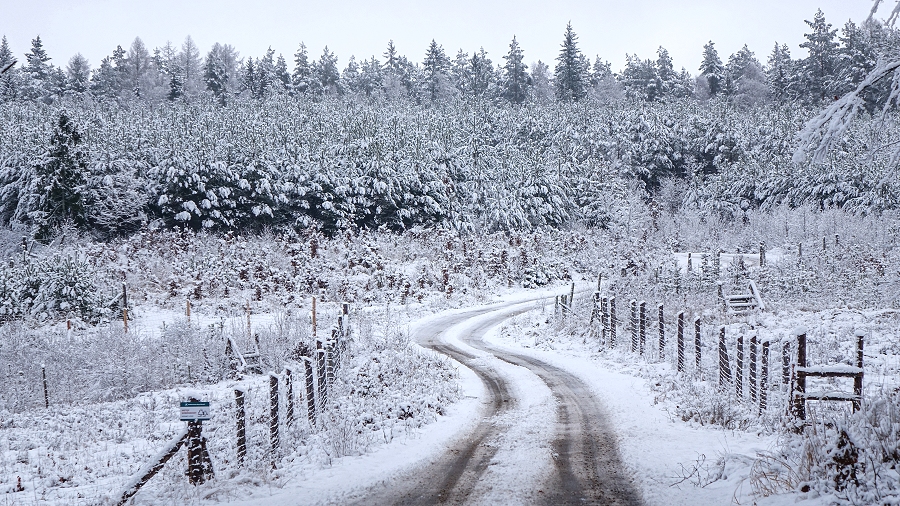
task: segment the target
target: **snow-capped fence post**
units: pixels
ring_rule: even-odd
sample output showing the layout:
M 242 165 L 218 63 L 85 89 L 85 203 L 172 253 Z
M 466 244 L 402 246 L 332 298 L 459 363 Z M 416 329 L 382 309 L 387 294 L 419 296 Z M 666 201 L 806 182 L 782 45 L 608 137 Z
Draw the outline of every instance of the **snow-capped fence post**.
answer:
M 600 335 L 600 341 L 601 345 L 609 346 L 608 335 L 608 324 L 609 318 L 608 309 L 609 299 L 603 296 L 600 300 L 600 326 L 601 330 Z
M 689 275 L 692 273 L 692 253 L 688 251 L 687 256 L 687 265 L 686 274 Z
M 292 427 L 295 417 L 294 408 L 293 375 L 293 371 L 290 367 L 286 367 L 284 375 L 286 408 L 286 412 L 285 423 L 287 427 Z
M 804 421 L 806 418 L 805 402 L 806 382 L 806 375 L 802 373 L 801 368 L 806 368 L 806 352 L 807 338 L 805 329 L 799 329 L 796 331 L 797 343 L 797 348 L 796 375 L 794 388 L 793 407 L 794 416 Z
M 191 315 L 191 304 L 189 299 L 186 299 L 185 314 L 188 321 L 190 321 Z
M 646 307 L 646 302 L 642 300 L 639 304 L 639 351 L 641 356 L 643 356 L 645 351 L 646 335 L 647 320 Z
M 638 315 L 637 302 L 635 299 L 631 299 L 630 302 L 631 316 L 630 320 L 631 330 L 631 349 L 632 353 L 637 352 L 638 342 Z
M 822 241 L 822 248 L 823 254 L 827 249 L 826 236 L 823 236 Z
M 591 304 L 591 309 L 589 323 L 589 327 L 593 333 L 593 323 L 597 318 L 599 314 L 600 299 L 600 295 L 599 291 L 592 293 Z M 601 324 L 602 327 L 602 321 Z
M 237 454 L 237 462 L 239 466 L 243 465 L 246 455 L 246 416 L 244 402 L 245 404 L 245 392 L 240 389 L 234 389 L 235 396 L 236 414 L 236 432 Z
M 677 364 L 677 373 L 683 373 L 684 369 L 684 312 L 682 311 L 677 314 L 677 352 L 676 356 Z
M 187 435 L 188 469 L 189 482 L 193 485 L 203 484 L 207 479 L 213 476 L 212 463 L 207 450 L 206 444 L 206 440 L 202 435 L 202 420 L 207 418 L 199 418 L 187 421 L 188 427 Z M 188 403 L 199 403 L 198 399 L 191 397 Z M 207 409 L 209 403 L 206 403 Z
M 609 316 L 608 315 L 610 335 L 609 340 L 609 345 L 611 348 L 615 347 L 616 342 L 617 326 L 616 307 L 615 296 L 609 298 L 608 304 Z
M 312 362 L 312 358 L 305 355 L 302 359 L 304 365 L 305 371 L 306 398 L 307 402 L 307 417 L 311 428 L 315 428 L 317 414 L 315 398 L 314 375 Z
M 743 373 L 744 351 L 744 335 L 738 335 L 736 342 L 736 358 L 735 379 L 736 395 L 739 402 L 743 399 Z
M 658 350 L 660 360 L 665 360 L 665 343 L 666 345 L 665 334 L 664 307 L 661 302 L 658 306 L 658 329 L 659 333 Z
M 725 327 L 724 325 L 719 328 L 719 383 L 720 389 L 724 391 L 726 384 L 731 382 L 732 378 L 726 344 L 725 335 Z
M 854 377 L 854 392 L 855 398 L 852 405 L 854 411 L 860 411 L 863 392 L 863 353 L 865 332 L 859 328 L 856 332 L 857 344 L 857 349 L 856 366 L 859 370 L 858 374 Z
M 312 298 L 311 320 L 312 328 L 312 337 L 315 339 L 317 336 L 317 319 L 316 302 L 316 298 L 314 295 Z
M 767 409 L 768 374 L 769 368 L 769 341 L 765 339 L 762 343 L 761 368 L 759 398 L 759 415 L 761 416 Z
M 701 372 L 701 346 L 700 317 L 696 317 L 694 321 L 694 329 L 695 337 L 694 341 L 695 349 L 695 368 L 699 376 Z
M 601 292 L 601 288 L 603 276 L 602 272 L 598 274 L 597 287 L 597 292 Z
M 790 340 L 784 340 L 782 348 L 782 389 L 786 391 L 789 383 L 790 375 L 790 363 L 791 359 Z
M 124 332 L 127 333 L 128 331 L 128 306 L 127 285 L 123 281 L 122 286 L 122 302 L 123 314 Z
M 251 324 L 251 314 L 252 314 L 250 301 L 248 299 L 245 310 L 246 314 L 246 321 L 247 335 L 250 336 L 252 335 Z
M 757 336 L 755 332 L 750 336 L 749 349 L 749 369 L 748 373 L 750 398 L 752 403 L 756 403 L 757 399 Z
M 326 371 L 326 354 L 322 339 L 316 339 L 316 362 L 319 406 L 318 404 L 319 411 L 323 411 L 327 402 Z
M 45 364 L 42 363 L 41 366 L 42 381 L 43 385 L 43 389 L 45 404 L 45 408 L 49 408 L 49 401 L 48 384 L 47 380 Z
M 760 267 L 764 267 L 766 263 L 766 250 L 765 243 L 760 241 L 759 246 L 759 263 Z
M 272 463 L 274 469 L 276 462 L 280 445 L 279 430 L 279 377 L 275 374 L 270 372 L 269 379 L 269 389 L 270 411 L 269 423 Z
M 335 358 L 337 338 L 337 330 L 332 328 L 332 339 L 326 342 L 326 386 L 329 387 L 333 384 L 335 376 Z

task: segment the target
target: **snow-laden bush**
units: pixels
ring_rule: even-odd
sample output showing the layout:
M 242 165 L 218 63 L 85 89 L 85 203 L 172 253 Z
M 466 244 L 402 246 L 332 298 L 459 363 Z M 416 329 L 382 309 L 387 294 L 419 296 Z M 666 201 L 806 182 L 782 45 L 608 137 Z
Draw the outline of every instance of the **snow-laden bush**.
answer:
M 18 318 L 34 318 L 41 321 L 71 315 L 84 320 L 94 320 L 101 314 L 104 301 L 96 281 L 93 270 L 86 259 L 77 256 L 56 254 L 49 257 L 38 258 L 23 262 L 10 261 L 0 273 L 0 317 L 6 320 Z

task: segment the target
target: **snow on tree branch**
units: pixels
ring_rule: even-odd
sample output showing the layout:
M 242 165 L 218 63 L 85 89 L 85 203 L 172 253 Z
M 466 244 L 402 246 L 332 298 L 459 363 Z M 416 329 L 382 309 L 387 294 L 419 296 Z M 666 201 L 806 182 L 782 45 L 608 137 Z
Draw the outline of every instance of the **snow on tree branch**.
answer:
M 856 89 L 836 101 L 806 124 L 804 128 L 798 135 L 800 144 L 793 158 L 795 163 L 802 162 L 811 151 L 813 163 L 820 163 L 826 155 L 829 149 L 847 130 L 856 114 L 864 102 L 863 93 L 877 82 L 893 74 L 890 94 L 882 112 L 886 113 L 892 105 L 896 106 L 900 101 L 900 60 L 894 60 L 879 65 L 869 73 Z

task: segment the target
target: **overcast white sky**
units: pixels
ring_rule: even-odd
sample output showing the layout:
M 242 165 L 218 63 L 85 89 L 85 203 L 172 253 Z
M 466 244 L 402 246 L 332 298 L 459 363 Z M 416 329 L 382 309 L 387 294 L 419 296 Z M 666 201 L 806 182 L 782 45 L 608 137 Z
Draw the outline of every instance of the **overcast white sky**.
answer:
M 419 63 L 432 37 L 453 57 L 460 47 L 470 53 L 482 45 L 495 63 L 501 61 L 514 34 L 524 50 L 527 62 L 555 60 L 567 21 L 571 20 L 583 53 L 610 61 L 615 72 L 623 67 L 626 53 L 654 59 L 659 45 L 668 49 L 676 65 L 697 74 L 703 45 L 713 39 L 723 61 L 746 42 L 763 63 L 776 41 L 789 44 L 794 58 L 806 54 L 799 46 L 807 29 L 803 19 L 811 19 L 819 6 L 836 29 L 852 18 L 857 24 L 868 16 L 871 0 L 617 0 L 574 0 L 501 2 L 492 0 L 416 1 L 315 0 L 163 0 L 132 2 L 105 0 L 0 0 L 0 27 L 21 63 L 35 35 L 40 35 L 52 62 L 63 67 L 71 56 L 80 51 L 94 68 L 120 44 L 126 49 L 138 35 L 151 50 L 169 40 L 178 45 L 190 34 L 205 55 L 214 42 L 233 44 L 243 56 L 261 56 L 269 46 L 285 56 L 290 65 L 300 41 L 305 41 L 311 56 L 318 57 L 326 44 L 336 54 L 342 69 L 351 54 L 360 59 L 382 54 L 389 39 L 393 39 L 400 53 Z

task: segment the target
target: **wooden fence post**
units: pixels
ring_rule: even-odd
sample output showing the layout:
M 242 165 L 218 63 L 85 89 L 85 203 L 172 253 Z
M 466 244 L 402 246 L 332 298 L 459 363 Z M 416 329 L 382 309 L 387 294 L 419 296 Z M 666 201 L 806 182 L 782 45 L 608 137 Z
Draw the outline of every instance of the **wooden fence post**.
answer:
M 695 347 L 695 366 L 698 376 L 701 372 L 701 342 L 700 321 L 700 317 L 696 317 L 694 321 L 694 327 L 695 337 L 694 341 Z
M 335 376 L 335 354 L 337 334 L 336 329 L 332 329 L 332 340 L 326 342 L 325 353 L 326 351 L 326 387 L 331 387 L 333 384 Z
M 270 418 L 269 423 L 272 460 L 273 469 L 277 461 L 280 446 L 279 429 L 279 394 L 278 390 L 279 384 L 279 380 L 278 376 L 274 374 L 270 374 L 269 379 L 269 385 L 270 389 L 269 393 L 270 401 Z
M 615 298 L 614 296 L 609 298 L 608 305 L 609 312 L 609 316 L 610 328 L 609 326 L 610 334 L 609 345 L 611 348 L 615 347 L 617 330 L 616 305 Z
M 318 407 L 320 411 L 324 411 L 327 401 L 326 374 L 326 360 L 323 339 L 316 339 L 316 357 L 317 381 L 319 400 Z
M 760 267 L 764 267 L 766 263 L 766 250 L 765 243 L 760 241 L 759 248 Z
M 719 328 L 719 382 L 720 388 L 724 390 L 726 384 L 731 382 L 732 378 L 726 345 L 725 338 L 725 327 L 724 325 Z
M 769 341 L 765 339 L 762 343 L 761 370 L 759 398 L 759 414 L 760 416 L 767 410 L 767 402 L 769 359 Z
M 736 395 L 739 402 L 743 400 L 743 376 L 744 348 L 743 350 L 744 339 L 744 335 L 738 335 L 736 342 L 736 358 L 735 379 Z
M 245 404 L 245 394 L 243 390 L 235 389 L 236 416 L 237 424 L 236 428 L 237 450 L 237 462 L 239 466 L 243 465 L 246 454 L 246 416 L 244 402 Z
M 630 302 L 631 316 L 630 320 L 631 328 L 631 350 L 633 353 L 637 351 L 638 345 L 638 315 L 637 302 L 635 299 L 631 299 Z
M 661 302 L 658 306 L 658 322 L 659 340 L 658 344 L 659 360 L 665 360 L 665 347 L 666 343 L 665 334 L 664 309 L 663 305 Z
M 312 310 L 311 314 L 312 332 L 312 337 L 315 339 L 317 336 L 317 303 L 315 295 L 312 298 Z
M 601 290 L 603 275 L 601 271 L 598 275 L 597 286 L 597 292 L 600 292 Z
M 286 406 L 286 417 L 285 422 L 287 427 L 292 427 L 295 418 L 294 409 L 293 375 L 291 368 L 285 368 L 284 380 L 285 384 Z
M 316 427 L 317 412 L 315 396 L 314 375 L 312 357 L 305 356 L 302 358 L 305 370 L 306 397 L 307 403 L 307 416 L 311 429 Z
M 601 332 L 600 341 L 601 345 L 609 346 L 609 333 L 608 329 L 609 325 L 609 312 L 608 314 L 609 301 L 608 297 L 602 297 L 600 303 L 600 318 Z
M 852 405 L 854 411 L 858 411 L 861 410 L 861 403 L 863 392 L 863 353 L 865 332 L 861 329 L 856 331 L 857 347 L 856 367 L 860 369 L 858 375 L 854 377 L 854 392 L 855 398 Z
M 45 408 L 49 408 L 49 400 L 48 385 L 46 373 L 45 364 L 42 363 L 41 366 L 43 389 L 45 404 Z
M 749 351 L 750 355 L 749 360 L 749 369 L 748 373 L 749 381 L 750 398 L 752 403 L 757 402 L 757 392 L 758 394 L 757 385 L 757 336 L 755 332 L 750 336 Z
M 802 420 L 806 419 L 805 399 L 806 387 L 806 376 L 802 370 L 797 370 L 795 377 L 794 408 L 794 413 L 796 417 Z M 797 343 L 797 358 L 796 365 L 797 369 L 803 369 L 807 368 L 806 353 L 807 338 L 805 329 L 799 329 L 796 331 Z
M 646 309 L 646 302 L 642 300 L 639 304 L 639 351 L 641 356 L 643 356 L 645 351 L 646 335 L 647 320 Z
M 677 373 L 683 373 L 684 369 L 684 312 L 682 311 L 677 314 L 677 353 L 676 357 L 677 363 Z
M 790 341 L 784 339 L 782 349 L 782 390 L 787 391 L 790 379 L 790 364 L 791 360 L 790 345 Z

